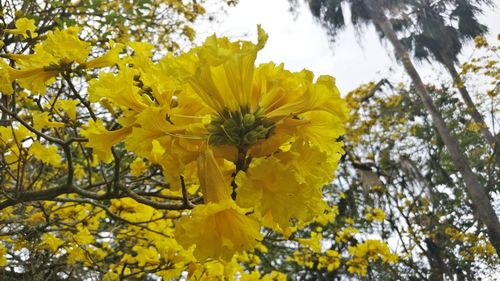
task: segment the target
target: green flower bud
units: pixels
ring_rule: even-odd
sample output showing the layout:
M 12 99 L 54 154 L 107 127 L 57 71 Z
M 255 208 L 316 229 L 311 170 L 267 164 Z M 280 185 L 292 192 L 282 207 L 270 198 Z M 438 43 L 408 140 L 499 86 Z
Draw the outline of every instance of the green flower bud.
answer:
M 220 125 L 214 124 L 213 122 L 208 125 L 207 125 L 206 129 L 211 133 L 217 133 L 220 129 Z
M 254 126 L 255 120 L 255 116 L 252 114 L 248 113 L 244 115 L 243 119 L 243 123 L 246 128 L 247 126 L 247 128 L 252 126 L 253 124 Z
M 251 145 L 257 142 L 258 141 L 257 134 L 255 131 L 251 131 L 244 135 L 243 141 L 245 145 Z
M 238 126 L 238 125 L 235 120 L 230 119 L 226 119 L 223 124 L 224 128 L 227 130 L 232 130 L 237 128 Z

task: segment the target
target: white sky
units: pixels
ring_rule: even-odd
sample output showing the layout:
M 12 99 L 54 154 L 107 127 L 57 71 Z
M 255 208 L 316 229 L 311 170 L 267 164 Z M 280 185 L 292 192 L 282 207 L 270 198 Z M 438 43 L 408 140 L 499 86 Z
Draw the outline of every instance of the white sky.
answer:
M 238 5 L 227 9 L 226 15 L 217 14 L 217 23 L 207 24 L 202 24 L 198 30 L 198 41 L 202 41 L 207 36 L 215 32 L 221 36 L 227 36 L 233 39 L 243 39 L 256 41 L 256 25 L 260 23 L 269 35 L 269 39 L 264 49 L 259 53 L 258 62 L 264 62 L 273 61 L 277 63 L 284 62 L 287 69 L 298 71 L 304 68 L 311 70 L 317 75 L 326 74 L 336 77 L 338 86 L 343 94 L 366 82 L 387 77 L 393 82 L 405 81 L 407 77 L 392 56 L 392 48 L 385 42 L 381 43 L 372 26 L 358 38 L 353 27 L 349 25 L 346 29 L 339 34 L 334 45 L 330 42 L 324 29 L 315 21 L 308 8 L 304 5 L 299 9 L 299 13 L 294 15 L 289 11 L 289 5 L 287 0 L 240 0 Z M 500 0 L 495 0 L 498 8 L 486 12 L 480 20 L 490 28 L 490 38 L 496 38 L 496 34 L 500 33 Z M 442 71 L 440 66 L 427 64 L 416 65 L 425 81 L 436 78 L 436 72 Z M 471 48 L 466 48 L 463 53 L 463 60 L 470 56 Z

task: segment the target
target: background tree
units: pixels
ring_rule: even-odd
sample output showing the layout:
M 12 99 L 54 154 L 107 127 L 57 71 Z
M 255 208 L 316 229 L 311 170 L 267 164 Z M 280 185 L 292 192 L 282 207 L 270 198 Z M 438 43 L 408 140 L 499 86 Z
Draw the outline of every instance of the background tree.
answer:
M 426 1 L 415 1 L 409 3 L 405 18 L 392 20 L 393 26 L 397 25 L 401 33 L 410 34 L 401 39 L 404 45 L 413 51 L 414 57 L 420 60 L 429 59 L 430 56 L 446 68 L 456 85 L 467 108 L 466 112 L 470 114 L 476 123 L 481 126 L 480 131 L 487 142 L 492 148 L 497 164 L 500 164 L 500 154 L 498 138 L 489 129 L 482 115 L 478 110 L 464 83 L 460 79 L 459 75 L 455 67 L 455 63 L 460 64 L 458 57 L 462 49 L 463 44 L 487 32 L 487 27 L 478 22 L 477 15 L 485 5 L 492 5 L 492 1 L 440 1 L 436 2 Z
M 468 160 L 456 139 L 451 133 L 450 129 L 444 121 L 442 114 L 438 111 L 421 78 L 413 64 L 407 50 L 397 36 L 396 29 L 386 14 L 399 18 L 403 17 L 406 8 L 410 6 L 413 1 L 373 1 L 351 0 L 348 1 L 309 1 L 309 6 L 313 14 L 330 30 L 340 30 L 345 24 L 342 3 L 348 3 L 351 11 L 351 22 L 356 26 L 373 22 L 375 26 L 389 41 L 393 47 L 398 58 L 402 63 L 405 69 L 415 86 L 416 91 L 432 117 L 434 123 L 442 139 L 450 153 L 455 165 L 460 172 L 463 179 L 466 183 L 465 186 L 476 211 L 478 212 L 480 221 L 485 224 L 492 242 L 497 250 L 500 254 L 500 223 L 491 204 L 488 193 L 481 184 L 479 179 L 472 169 Z M 334 35 L 335 31 L 329 32 Z
M 377 83 L 368 83 L 346 94 L 351 109 L 350 130 L 344 139 L 347 153 L 338 171 L 337 180 L 324 191 L 338 211 L 334 220 L 326 224 L 313 224 L 304 230 L 294 233 L 295 245 L 272 236 L 266 241 L 268 248 L 274 250 L 267 253 L 260 253 L 264 271 L 277 268 L 295 280 L 339 280 L 360 277 L 364 280 L 474 280 L 480 276 L 487 279 L 497 272 L 499 261 L 494 248 L 474 218 L 475 212 L 461 189 L 465 188 L 447 150 L 424 107 L 418 101 L 414 87 L 402 83 L 394 86 L 385 79 Z M 473 120 L 460 114 L 464 109 L 452 82 L 444 85 L 427 86 L 440 111 L 453 128 L 474 168 L 479 170 L 486 187 L 496 189 L 493 183 L 500 173 L 491 157 L 491 153 Z M 353 247 L 373 237 L 380 237 L 395 249 L 400 258 L 396 265 L 369 260 L 363 261 L 367 265 L 365 275 L 360 274 L 363 262 L 356 263 L 348 262 Z M 497 78 L 491 77 L 498 67 L 487 63 L 496 51 L 485 57 L 472 66 L 464 65 L 476 80 L 487 81 L 490 76 L 489 92 L 477 92 L 491 108 L 499 102 L 495 82 Z M 315 250 L 313 241 L 321 241 L 322 251 Z M 340 256 L 332 255 L 332 251 L 339 252 Z M 330 267 L 323 265 L 328 259 Z M 498 119 L 498 109 L 495 114 Z

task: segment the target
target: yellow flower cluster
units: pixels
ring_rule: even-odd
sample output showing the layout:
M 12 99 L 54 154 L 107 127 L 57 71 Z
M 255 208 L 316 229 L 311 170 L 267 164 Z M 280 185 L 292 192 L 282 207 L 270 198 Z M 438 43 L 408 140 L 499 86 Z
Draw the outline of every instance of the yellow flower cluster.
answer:
M 184 267 L 195 259 L 201 262 L 212 260 L 230 262 L 235 254 L 253 250 L 263 238 L 260 227 L 267 227 L 280 232 L 315 221 L 330 222 L 335 218 L 335 209 L 328 210 L 322 194 L 322 187 L 333 180 L 335 170 L 343 151 L 339 138 L 344 132 L 348 114 L 347 106 L 336 87 L 334 78 L 327 76 L 314 77 L 311 71 L 290 72 L 281 64 L 268 63 L 256 66 L 255 61 L 258 53 L 266 43 L 267 35 L 259 26 L 257 43 L 230 40 L 211 36 L 200 46 L 176 56 L 169 54 L 157 61 L 152 59 L 152 44 L 132 42 L 125 46 L 111 43 L 112 49 L 98 58 L 90 59 L 91 45 L 78 37 L 79 28 L 71 28 L 47 32 L 45 41 L 38 43 L 31 54 L 12 54 L 8 57 L 16 63 L 13 68 L 0 59 L 1 91 L 9 95 L 14 90 L 9 86 L 14 81 L 32 94 L 45 95 L 47 86 L 61 78 L 70 82 L 72 76 L 84 76 L 84 70 L 113 66 L 98 71 L 95 77 L 88 76 L 88 96 L 90 103 L 84 106 L 99 108 L 101 115 L 92 118 L 76 131 L 86 139 L 85 146 L 92 149 L 93 165 L 115 161 L 111 148 L 120 143 L 136 160 L 129 162 L 130 174 L 138 178 L 145 173 L 150 165 L 161 167 L 170 192 L 177 195 L 183 190 L 202 197 L 201 204 L 186 203 L 185 208 L 193 207 L 191 211 L 177 212 L 175 220 L 162 220 L 163 213 L 129 198 L 113 199 L 108 211 L 129 222 L 140 224 L 150 221 L 159 221 L 156 229 L 164 229 L 170 240 L 147 237 L 149 245 L 131 247 L 133 254 L 123 252 L 121 262 L 148 267 L 169 260 Z M 97 256 L 102 256 L 101 248 L 77 246 L 68 244 L 63 236 L 47 233 L 40 248 L 54 252 L 63 249 L 69 253 L 68 258 L 71 262 L 88 262 L 85 253 L 90 251 Z M 60 167 L 62 158 L 56 146 L 34 140 L 28 149 L 33 157 L 53 167 Z M 76 124 L 82 121 L 77 101 L 60 99 L 49 105 L 57 114 Z M 19 140 L 35 135 L 21 127 L 13 131 L 0 128 L 1 145 L 12 150 L 5 156 L 16 158 L 18 146 L 9 143 L 16 133 Z M 46 112 L 30 114 L 35 130 L 55 129 L 66 126 L 61 122 L 50 121 L 53 116 Z M 76 232 L 68 241 L 81 241 L 75 245 L 89 245 L 93 243 L 91 232 L 96 230 L 88 225 Z M 18 35 L 34 37 L 37 33 L 28 22 L 18 21 Z M 115 130 L 107 130 L 106 123 L 109 117 L 115 117 Z M 89 212 L 79 212 L 76 206 L 73 213 L 63 217 L 76 218 L 81 214 L 88 216 Z M 85 174 L 79 162 L 75 176 L 81 179 Z M 315 238 L 315 248 L 320 251 L 319 236 Z M 45 217 L 33 216 L 32 221 L 43 221 Z M 112 267 L 108 280 L 116 277 Z M 283 279 L 278 275 L 262 280 Z M 116 239 L 129 237 L 118 233 Z M 139 238 L 143 230 L 136 230 Z
M 203 45 L 178 56 L 168 55 L 155 63 L 151 60 L 152 46 L 142 43 L 130 44 L 135 53 L 120 60 L 118 73 L 100 73 L 99 79 L 90 81 L 89 94 L 92 102 L 99 102 L 113 114 L 120 112 L 120 129 L 108 132 L 101 121 L 90 121 L 81 133 L 90 140 L 86 145 L 92 148 L 98 158 L 106 162 L 112 161 L 111 147 L 123 140 L 127 149 L 143 159 L 162 167 L 164 175 L 174 191 L 182 187 L 181 176 L 188 186 L 199 185 L 205 203 L 196 207 L 176 224 L 176 240 L 187 248 L 195 244 L 194 255 L 201 260 L 212 258 L 232 259 L 233 253 L 251 249 L 261 237 L 259 225 L 279 230 L 292 226 L 292 221 L 301 222 L 311 221 L 327 207 L 322 196 L 322 187 L 331 181 L 342 151 L 342 144 L 336 139 L 344 133 L 344 124 L 347 119 L 347 108 L 338 91 L 333 77 L 321 76 L 314 81 L 311 71 L 291 72 L 273 63 L 254 66 L 258 51 L 264 47 L 268 36 L 259 28 L 258 44 L 245 41 L 232 42 L 225 38 L 209 37 Z M 140 162 L 134 162 L 132 170 L 137 176 L 142 170 Z
M 9 54 L 9 58 L 15 60 L 18 69 L 11 68 L 4 61 L 0 61 L 0 72 L 3 76 L 1 89 L 4 94 L 11 94 L 12 88 L 8 86 L 10 81 L 16 80 L 18 84 L 34 93 L 45 94 L 46 87 L 55 81 L 54 78 L 59 74 L 63 74 L 80 69 L 89 68 L 97 68 L 114 65 L 118 58 L 118 54 L 123 49 L 123 45 L 110 43 L 113 47 L 109 52 L 98 58 L 87 60 L 91 51 L 91 47 L 90 43 L 83 41 L 78 37 L 79 29 L 76 27 L 71 27 L 67 29 L 51 31 L 48 32 L 44 41 L 35 45 L 33 54 Z M 23 22 L 23 27 L 14 31 L 24 36 L 27 34 L 36 35 L 33 22 L 29 20 L 25 21 L 21 19 L 16 23 Z
M 351 258 L 347 262 L 348 268 L 348 272 L 357 274 L 363 276 L 367 275 L 367 267 L 370 262 L 374 262 L 380 259 L 384 262 L 391 263 L 396 263 L 399 259 L 397 255 L 392 253 L 387 245 L 379 240 L 368 240 L 353 246 L 349 246 L 349 251 Z
M 375 208 L 369 207 L 365 209 L 365 216 L 366 220 L 371 221 L 377 221 L 381 222 L 384 221 L 386 215 L 384 211 L 382 209 L 378 208 Z

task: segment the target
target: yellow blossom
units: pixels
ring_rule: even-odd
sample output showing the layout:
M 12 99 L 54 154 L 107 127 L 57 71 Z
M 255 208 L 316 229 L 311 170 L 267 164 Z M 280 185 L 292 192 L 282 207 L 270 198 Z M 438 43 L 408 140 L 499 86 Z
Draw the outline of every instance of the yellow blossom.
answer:
M 37 37 L 38 34 L 34 31 L 36 31 L 35 21 L 31 19 L 24 18 L 20 18 L 15 21 L 15 24 L 16 28 L 14 29 L 7 29 L 6 32 L 13 34 L 21 35 L 24 38 L 32 38 Z
M 359 233 L 359 230 L 355 228 L 349 226 L 336 233 L 335 241 L 338 243 L 344 243 L 351 239 L 355 234 Z
M 103 55 L 99 57 L 93 59 L 84 63 L 83 66 L 87 68 L 99 68 L 103 67 L 112 66 L 118 63 L 119 61 L 119 55 L 122 51 L 124 49 L 124 45 L 119 43 L 115 43 L 111 40 L 110 43 L 111 49 Z
M 12 85 L 13 79 L 12 77 L 11 79 L 11 72 L 15 70 L 10 67 L 10 66 L 1 59 L 0 60 L 0 92 L 3 94 L 7 95 L 11 95 L 13 91 Z
M 65 111 L 67 115 L 71 120 L 75 120 L 77 115 L 76 112 L 77 114 L 76 108 L 79 103 L 79 101 L 77 100 L 58 100 L 56 103 L 56 107 L 61 110 Z
M 3 244 L 4 243 L 0 243 L 0 267 L 7 265 L 7 260 L 6 258 L 7 250 Z
M 110 210 L 114 212 L 119 214 L 119 215 L 127 220 L 134 222 L 143 222 L 154 219 L 155 213 L 155 209 L 148 205 L 143 204 L 139 203 L 133 199 L 129 198 L 123 198 L 119 199 L 111 199 L 111 206 Z
M 273 156 L 266 159 L 254 159 L 251 164 L 247 172 L 241 172 L 236 176 L 237 190 L 238 195 L 237 202 L 242 206 L 248 208 L 255 208 L 255 212 L 263 219 L 263 224 L 270 227 L 277 224 L 282 228 L 292 225 L 290 219 L 308 220 L 312 218 L 317 214 L 321 214 L 326 207 L 326 203 L 322 199 L 321 189 L 311 187 L 298 181 L 293 170 Z
M 340 267 L 341 263 L 341 257 L 340 253 L 334 250 L 327 250 L 326 252 L 321 255 L 318 259 L 318 269 L 326 268 L 329 271 L 333 271 Z
M 78 230 L 76 234 L 72 235 L 72 238 L 79 246 L 88 245 L 94 242 L 94 237 L 87 228 L 83 227 L 77 227 Z
M 474 38 L 474 41 L 476 48 L 487 47 L 488 45 L 488 43 L 485 37 L 480 35 Z
M 148 248 L 138 246 L 134 246 L 133 249 L 137 253 L 136 260 L 138 261 L 138 265 L 141 266 L 145 266 L 158 265 L 160 262 L 160 256 L 157 250 L 153 247 L 146 247 Z
M 31 223 L 42 223 L 46 221 L 45 215 L 41 212 L 35 212 L 35 213 L 31 215 L 28 219 Z
M 68 264 L 72 265 L 78 262 L 86 262 L 88 259 L 87 253 L 85 250 L 78 246 L 76 246 L 69 248 L 65 248 L 68 253 L 67 260 Z
M 373 221 L 373 220 L 381 222 L 385 219 L 385 213 L 382 209 L 378 208 L 374 208 L 368 207 L 365 211 L 365 218 L 369 221 Z
M 64 126 L 64 123 L 60 122 L 54 122 L 49 120 L 50 118 L 49 112 L 44 112 L 40 113 L 37 113 L 33 115 L 33 127 L 38 130 L 41 130 L 48 127 L 51 128 L 59 128 Z
M 120 141 L 126 135 L 132 130 L 128 127 L 112 131 L 108 131 L 104 126 L 103 122 L 100 120 L 94 121 L 90 119 L 88 124 L 81 129 L 81 134 L 87 138 L 88 138 L 88 142 L 86 143 L 86 147 L 91 147 L 98 159 L 108 163 L 112 161 L 111 147 Z
M 65 68 L 66 68 L 74 62 L 82 64 L 85 61 L 90 51 L 90 44 L 79 39 L 78 36 L 79 29 L 75 27 L 71 27 L 63 30 L 48 31 L 46 40 L 36 45 L 33 54 L 13 54 L 8 56 L 15 60 L 20 69 L 11 71 L 10 76 L 18 82 L 22 87 L 26 88 L 35 93 L 44 93 L 46 86 L 54 81 L 54 77 Z
M 131 174 L 137 177 L 143 174 L 147 169 L 147 167 L 145 163 L 142 158 L 136 158 L 130 165 Z
M 85 170 L 81 165 L 77 164 L 75 166 L 74 175 L 75 179 L 79 180 L 83 179 L 83 178 L 85 175 Z
M 195 207 L 189 217 L 184 217 L 180 219 L 176 226 L 175 236 L 179 243 L 186 248 L 196 244 L 194 255 L 198 260 L 203 261 L 208 258 L 219 258 L 227 261 L 231 259 L 236 252 L 241 252 L 245 250 L 250 250 L 257 244 L 257 240 L 263 239 L 257 222 L 245 215 L 246 211 L 238 207 L 231 199 L 229 192 L 229 187 L 225 181 L 214 156 L 212 150 L 206 150 L 200 157 L 198 161 L 198 167 L 200 182 L 203 192 L 205 204 Z
M 29 150 L 29 153 L 42 162 L 51 165 L 55 167 L 60 167 L 61 165 L 61 155 L 57 154 L 58 150 L 57 146 L 53 145 L 45 146 L 38 142 L 34 142 L 31 146 Z
M 369 262 L 374 262 L 380 259 L 384 262 L 389 263 L 393 263 L 397 262 L 399 258 L 396 254 L 391 253 L 389 247 L 384 243 L 379 240 L 368 240 L 353 246 L 349 246 L 349 251 L 351 258 L 347 262 L 348 268 L 348 272 L 357 274 L 362 276 L 366 275 Z
M 55 252 L 65 243 L 63 240 L 50 233 L 46 233 L 42 235 L 41 239 L 41 243 L 40 245 L 43 249 L 47 249 L 54 253 Z
M 298 239 L 298 242 L 302 245 L 304 245 L 310 247 L 313 251 L 317 253 L 321 252 L 322 247 L 321 242 L 321 241 L 323 238 L 322 234 L 317 232 L 311 232 L 311 237 L 308 239 Z

